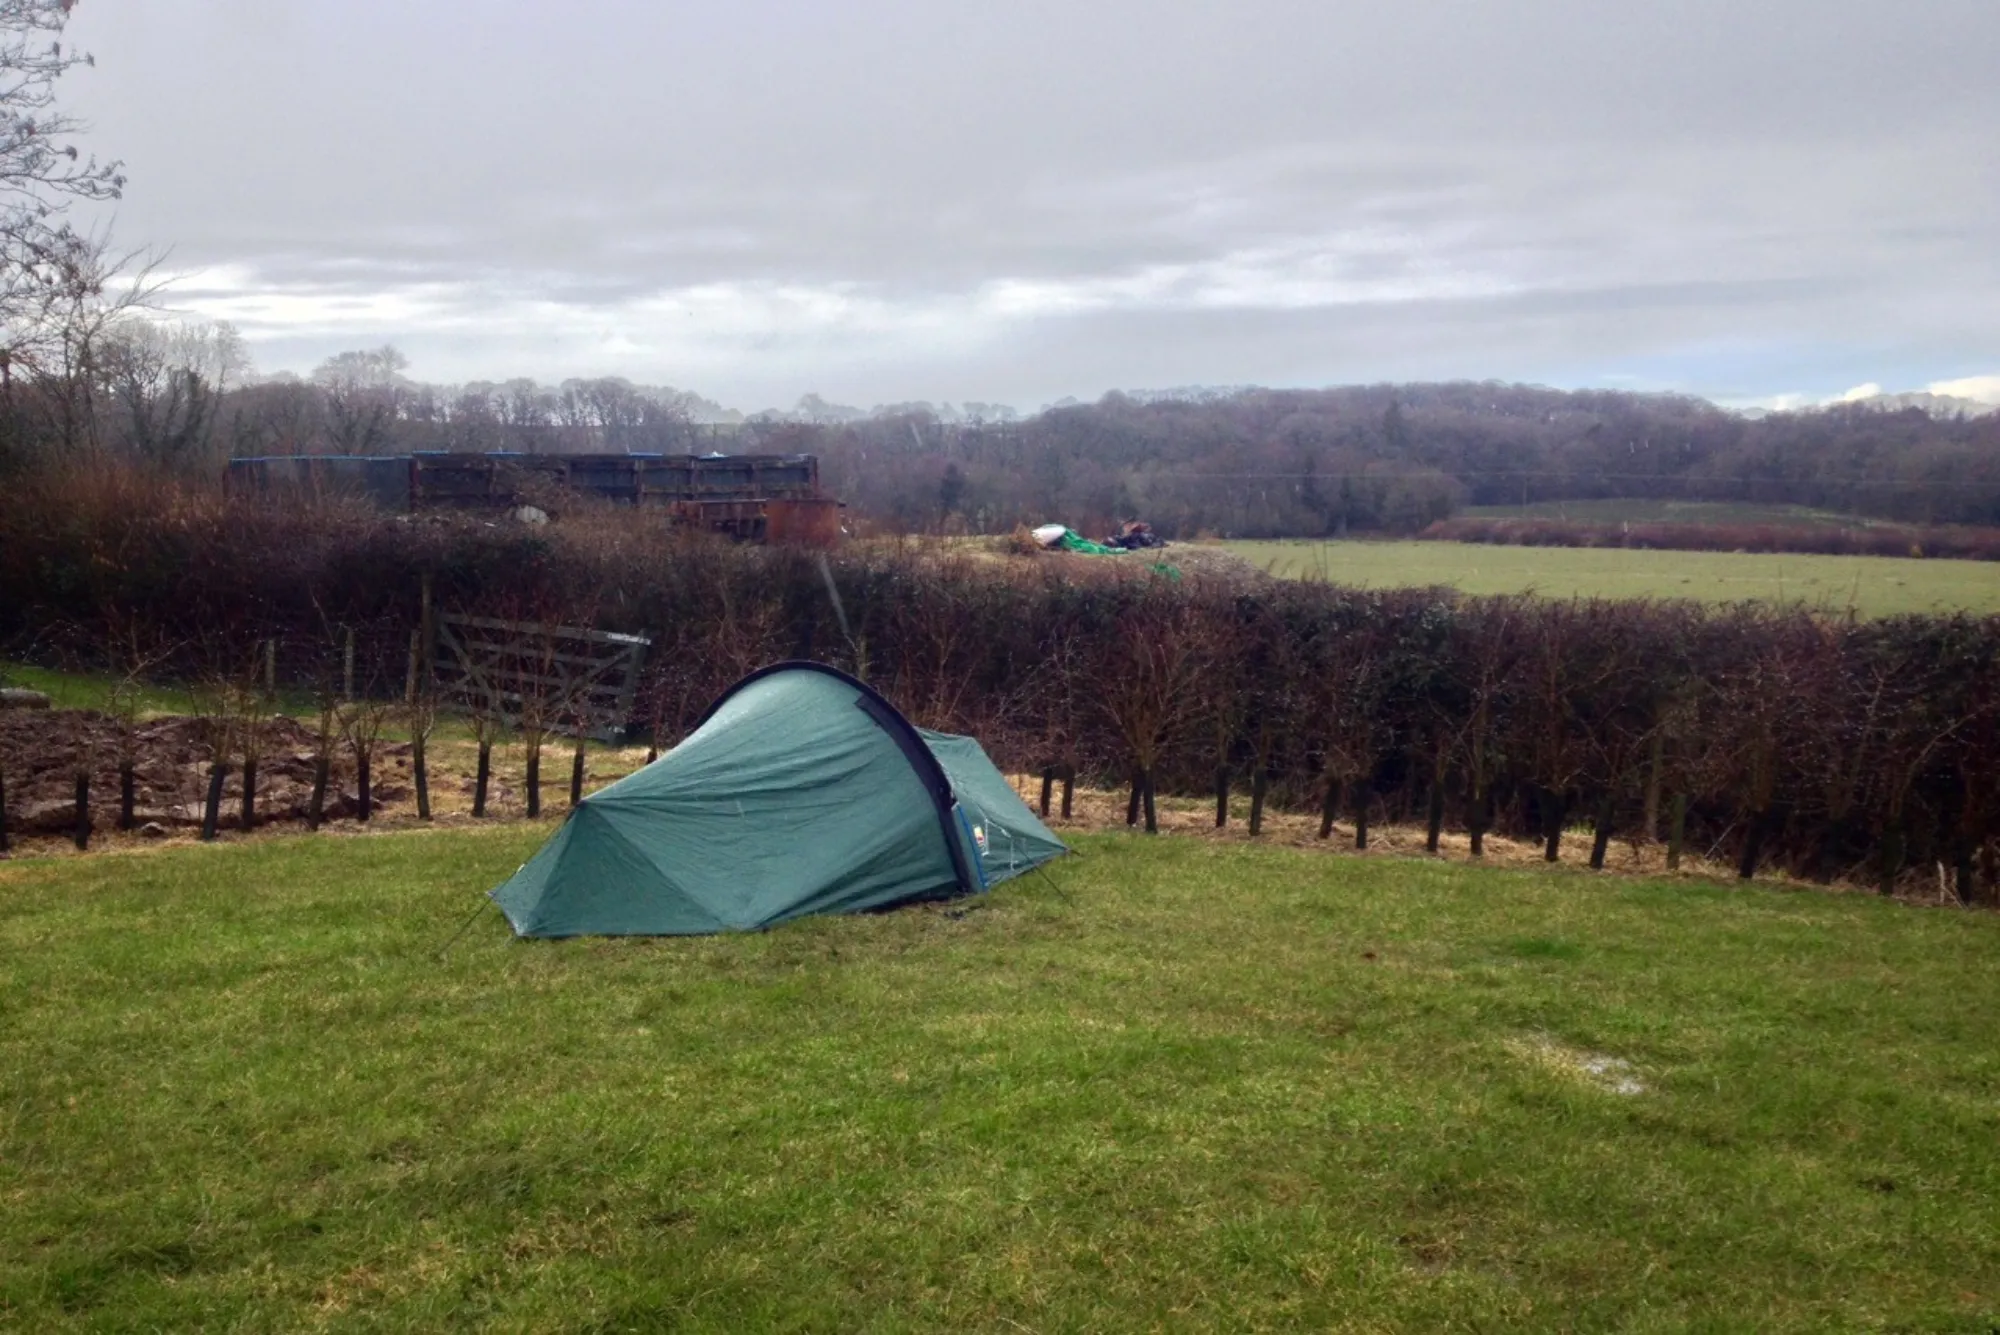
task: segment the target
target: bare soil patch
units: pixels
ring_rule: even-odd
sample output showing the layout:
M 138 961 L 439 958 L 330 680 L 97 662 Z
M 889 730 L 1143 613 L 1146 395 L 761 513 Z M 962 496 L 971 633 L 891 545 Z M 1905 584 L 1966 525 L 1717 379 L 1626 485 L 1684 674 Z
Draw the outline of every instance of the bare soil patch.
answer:
M 121 767 L 129 758 L 134 776 L 134 824 L 170 830 L 200 825 L 211 757 L 206 720 L 181 716 L 157 717 L 130 726 L 113 716 L 92 710 L 0 711 L 0 766 L 5 768 L 7 829 L 19 835 L 68 835 L 75 829 L 75 783 L 79 771 L 89 775 L 94 828 L 105 831 L 115 822 L 120 800 Z M 314 733 L 296 720 L 279 714 L 262 723 L 266 746 L 258 762 L 256 816 L 258 823 L 304 821 L 314 774 Z M 382 743 L 377 752 L 373 797 L 378 802 L 396 802 L 411 795 L 407 777 L 409 748 L 406 743 Z M 335 763 L 324 803 L 328 819 L 349 818 L 359 809 L 351 765 Z M 241 813 L 241 765 L 233 765 L 224 793 L 225 822 L 234 823 Z
M 73 854 L 74 778 L 80 758 L 91 774 L 92 851 L 185 842 L 194 838 L 201 820 L 209 757 L 202 719 L 169 715 L 140 722 L 132 731 L 137 797 L 133 832 L 116 831 L 121 723 L 110 715 L 88 710 L 0 711 L 0 767 L 5 767 L 7 828 L 23 854 Z M 1469 838 L 1462 832 L 1444 831 L 1437 854 L 1427 854 L 1422 826 L 1371 822 L 1367 850 L 1356 849 L 1354 826 L 1344 817 L 1322 841 L 1317 813 L 1266 808 L 1260 835 L 1247 833 L 1248 797 L 1233 797 L 1227 826 L 1215 828 L 1213 799 L 1160 797 L 1155 804 L 1160 833 L 1216 841 L 1272 844 L 1353 856 L 1470 860 Z M 331 833 L 418 828 L 409 742 L 383 740 L 372 763 L 372 822 L 360 826 L 353 757 L 337 745 L 324 809 Z M 256 827 L 275 833 L 304 825 L 312 780 L 314 735 L 293 717 L 270 720 L 267 750 L 259 765 Z M 471 824 L 477 748 L 469 741 L 433 739 L 427 754 L 433 825 Z M 1078 786 L 1067 821 L 1053 807 L 1047 823 L 1058 832 L 1125 829 L 1126 792 Z M 495 747 L 488 797 L 488 819 L 517 820 L 526 815 L 525 759 L 519 744 Z M 567 739 L 550 739 L 539 768 L 543 813 L 554 817 L 567 809 L 571 749 Z M 1607 873 L 1658 876 L 1667 874 L 1663 845 L 1629 838 L 1613 840 L 1605 862 Z M 591 792 L 643 766 L 645 749 L 591 747 L 585 789 Z M 1507 867 L 1546 866 L 1541 842 L 1487 833 L 1482 863 Z M 241 829 L 241 774 L 232 765 L 221 806 L 223 838 L 259 837 Z M 1733 872 L 1689 853 L 1677 875 L 1723 880 Z M 1010 781 L 1031 810 L 1039 804 L 1039 775 L 1010 775 Z M 1564 841 L 1562 864 L 1579 866 L 1588 855 L 1586 833 Z

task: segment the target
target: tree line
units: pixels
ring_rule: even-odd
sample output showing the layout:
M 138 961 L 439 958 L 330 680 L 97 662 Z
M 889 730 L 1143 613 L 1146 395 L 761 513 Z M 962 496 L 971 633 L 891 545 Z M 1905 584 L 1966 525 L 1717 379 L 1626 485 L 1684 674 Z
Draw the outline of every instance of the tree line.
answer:
M 2000 525 L 2000 416 L 1936 418 L 1915 407 L 1888 412 L 1859 405 L 1749 418 L 1688 397 L 1466 383 L 1358 386 L 1320 390 L 1242 390 L 1174 398 L 1108 395 L 1095 404 L 1059 406 L 1025 417 L 898 404 L 858 418 L 802 407 L 721 422 L 719 406 L 688 391 L 608 377 L 434 385 L 409 379 L 406 360 L 392 345 L 337 354 L 306 375 L 256 376 L 237 333 L 225 324 L 163 322 L 133 308 L 122 288 L 40 360 L 16 357 L 0 394 L 0 472 L 79 463 L 215 476 L 230 457 L 293 454 L 375 455 L 423 451 L 816 453 L 825 486 L 877 529 L 907 532 L 990 532 L 1055 520 L 1089 533 L 1137 516 L 1168 537 L 1339 537 L 1354 533 L 1415 533 L 1470 506 L 1626 498 L 1784 502 L 1915 525 Z
M 1244 389 L 1173 397 L 1109 395 L 1095 404 L 1053 408 L 1019 422 L 957 425 L 914 416 L 898 422 L 810 426 L 819 453 L 837 460 L 869 511 L 896 515 L 907 525 L 960 521 L 981 531 L 1052 517 L 1089 529 L 1114 517 L 1143 516 L 1168 536 L 1335 537 L 1352 532 L 1414 532 L 1467 506 L 1623 498 L 1789 503 L 1916 524 L 2000 524 L 2000 416 L 1935 418 L 1915 407 L 1891 413 L 1858 404 L 1751 418 L 1690 397 L 1478 383 L 1446 383 L 1289 390 Z M 898 457 L 896 476 L 867 477 L 859 461 Z

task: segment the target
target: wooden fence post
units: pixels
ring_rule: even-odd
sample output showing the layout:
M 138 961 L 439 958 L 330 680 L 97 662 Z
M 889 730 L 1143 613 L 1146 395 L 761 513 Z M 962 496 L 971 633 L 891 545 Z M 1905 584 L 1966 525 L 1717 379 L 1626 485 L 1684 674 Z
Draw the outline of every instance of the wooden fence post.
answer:
M 229 769 L 227 762 L 216 761 L 210 765 L 207 790 L 199 836 L 202 841 L 212 841 L 218 837 L 220 809 L 224 785 Z
M 412 750 L 412 773 L 419 820 L 430 822 L 432 815 L 428 785 L 427 752 L 427 728 L 419 727 L 413 731 Z
M 476 818 L 485 818 L 491 770 L 491 740 L 483 735 L 478 744 L 473 810 L 472 815 Z
M 1550 789 L 1539 789 L 1538 807 L 1541 813 L 1541 828 L 1544 840 L 1544 861 L 1551 863 L 1559 862 L 1560 844 L 1567 812 L 1567 804 L 1563 796 Z
M 1588 865 L 1593 870 L 1603 870 L 1612 831 L 1612 823 L 1615 809 L 1613 794 L 1608 791 L 1601 795 L 1593 820 L 1593 842 Z
M 1329 775 L 1326 781 L 1321 813 L 1321 821 L 1317 837 L 1323 840 L 1329 838 L 1333 830 L 1342 793 L 1342 782 L 1336 777 Z
M 87 850 L 91 832 L 91 823 L 89 809 L 90 776 L 87 770 L 80 769 L 75 776 L 75 821 L 73 835 L 75 847 L 80 851 Z

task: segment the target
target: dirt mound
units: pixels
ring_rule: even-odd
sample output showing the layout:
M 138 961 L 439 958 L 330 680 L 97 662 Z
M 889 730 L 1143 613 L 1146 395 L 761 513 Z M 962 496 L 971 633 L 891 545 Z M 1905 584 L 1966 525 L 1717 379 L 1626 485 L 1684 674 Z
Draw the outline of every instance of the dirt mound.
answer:
M 107 829 L 118 819 L 121 765 L 129 759 L 135 780 L 135 825 L 190 826 L 200 824 L 211 756 L 205 719 L 162 716 L 127 727 L 113 716 L 89 710 L 0 711 L 0 772 L 4 772 L 7 828 L 16 833 L 67 833 L 75 828 L 75 776 L 88 773 L 94 826 Z M 309 802 L 314 768 L 315 734 L 292 717 L 274 716 L 261 724 L 264 740 L 258 764 L 256 815 L 259 821 L 304 820 Z M 353 814 L 359 807 L 350 768 L 336 760 L 324 804 L 329 819 Z M 224 823 L 235 824 L 241 813 L 241 755 L 235 754 L 224 789 Z M 402 787 L 378 780 L 372 785 L 375 799 L 388 802 L 404 795 Z M 406 755 L 408 746 L 383 744 L 377 751 L 383 757 Z

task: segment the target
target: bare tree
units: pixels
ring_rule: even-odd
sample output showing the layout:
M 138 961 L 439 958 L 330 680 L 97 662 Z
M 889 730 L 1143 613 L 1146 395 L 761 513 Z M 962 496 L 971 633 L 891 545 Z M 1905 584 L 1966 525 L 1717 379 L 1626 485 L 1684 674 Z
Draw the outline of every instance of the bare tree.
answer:
M 1324 787 L 1319 838 L 1330 837 L 1344 791 L 1351 799 L 1355 816 L 1355 847 L 1366 849 L 1373 780 L 1386 736 L 1385 702 L 1388 688 L 1387 646 L 1377 599 L 1372 595 L 1359 598 L 1340 623 L 1327 627 L 1305 651 L 1308 703 L 1301 712 L 1307 749 L 1320 756 Z
M 283 372 L 234 391 L 218 414 L 227 421 L 220 429 L 230 453 L 241 456 L 268 454 L 310 454 L 322 449 L 326 435 L 324 398 L 317 388 Z
M 1870 759 L 1865 771 L 1871 776 L 1879 892 L 1892 895 L 1906 859 L 1920 780 L 1934 759 L 1973 718 L 1969 711 L 1935 711 L 1931 701 L 1957 687 L 1948 668 L 1940 663 L 1933 644 L 1929 654 L 1912 655 L 1898 635 L 1871 627 L 1859 634 L 1853 652 L 1862 703 L 1862 743 Z
M 1123 746 L 1131 771 L 1132 787 L 1126 824 L 1137 825 L 1142 812 L 1147 833 L 1157 833 L 1154 786 L 1158 769 L 1172 747 L 1194 736 L 1210 703 L 1206 690 L 1210 629 L 1199 607 L 1186 599 L 1149 590 L 1109 625 L 1109 639 L 1090 660 L 1101 675 L 1092 678 L 1098 707 Z
M 240 336 L 228 323 L 166 323 L 128 316 L 106 327 L 99 352 L 99 365 L 124 453 L 140 461 L 178 469 L 205 463 L 213 450 L 219 406 L 228 389 L 247 374 L 250 364 Z
M 103 640 L 110 645 L 121 674 L 113 688 L 106 708 L 114 727 L 114 746 L 119 778 L 119 812 L 115 828 L 124 832 L 134 828 L 137 791 L 138 727 L 144 699 L 144 684 L 148 676 L 173 657 L 177 646 L 152 634 L 131 610 L 114 603 L 105 608 L 101 618 L 105 629 Z
M 1741 879 L 1753 877 L 1766 837 L 1781 819 L 1780 801 L 1787 778 L 1801 772 L 1801 746 L 1812 731 L 1814 712 L 1851 697 L 1826 676 L 1838 670 L 1839 656 L 1826 652 L 1838 642 L 1841 632 L 1815 623 L 1801 613 L 1744 613 L 1739 622 L 1755 632 L 1740 639 L 1749 652 L 1734 652 L 1715 673 L 1711 769 L 1721 788 L 1731 794 L 1746 826 L 1737 869 Z
M 428 670 L 427 653 L 423 629 L 412 631 L 408 674 L 403 711 L 410 735 L 412 778 L 418 817 L 425 822 L 433 819 L 430 798 L 427 747 L 438 718 L 439 703 L 432 675 Z M 426 576 L 426 603 L 428 607 L 429 584 Z
M 39 269 L 39 300 L 27 319 L 7 325 L 0 341 L 0 406 L 12 424 L 23 403 L 17 392 L 17 378 L 24 378 L 35 390 L 27 400 L 48 447 L 65 459 L 95 454 L 101 446 L 100 405 L 104 395 L 104 356 L 110 330 L 134 312 L 153 305 L 163 284 L 154 275 L 159 259 L 135 251 L 113 252 L 103 236 L 70 233 Z
M 1054 777 L 1061 779 L 1060 817 L 1066 821 L 1071 820 L 1083 727 L 1077 683 L 1082 680 L 1087 670 L 1087 663 L 1074 633 L 1064 633 L 1044 642 L 1046 670 L 1059 694 L 1052 706 L 1041 711 L 1045 722 L 1046 752 L 1056 760 Z M 1031 676 L 1027 685 L 1031 689 L 1037 684 Z M 1048 802 L 1042 804 L 1046 816 Z
M 1252 836 L 1261 834 L 1269 783 L 1278 768 L 1281 746 L 1297 733 L 1302 700 L 1308 693 L 1304 646 L 1282 608 L 1265 599 L 1237 601 L 1237 616 L 1218 634 L 1225 642 L 1213 643 L 1207 673 L 1211 686 L 1209 697 L 1217 714 L 1210 724 L 1219 742 L 1224 734 L 1219 719 L 1234 714 L 1234 729 L 1246 750 L 1251 773 L 1251 802 L 1247 829 Z M 1227 750 L 1218 748 L 1216 784 L 1217 826 L 1224 823 L 1228 793 Z
M 1520 659 L 1521 689 L 1518 699 L 1516 742 L 1523 773 L 1532 785 L 1546 861 L 1559 861 L 1561 839 L 1573 799 L 1590 769 L 1593 721 L 1588 712 L 1621 677 L 1626 663 L 1615 612 L 1600 602 L 1577 600 L 1542 604 L 1527 626 Z M 1617 762 L 1622 768 L 1629 746 L 1620 746 Z
M 967 602 L 985 592 L 963 558 L 946 558 L 933 562 L 912 560 L 901 596 L 890 601 L 887 608 L 890 637 L 900 648 L 888 694 L 920 725 L 947 731 L 965 731 L 975 681 L 969 662 L 980 646 L 980 621 L 967 614 Z
M 383 452 L 390 443 L 391 428 L 399 412 L 402 394 L 407 384 L 401 373 L 407 368 L 407 358 L 390 344 L 376 349 L 344 352 L 323 361 L 313 372 L 312 380 L 322 391 L 331 445 L 338 454 L 365 455 Z
M 1523 606 L 1520 598 L 1502 597 L 1482 600 L 1463 609 L 1456 622 L 1452 660 L 1456 667 L 1454 686 L 1462 707 L 1452 745 L 1464 782 L 1470 852 L 1473 858 L 1483 858 L 1485 834 L 1492 822 L 1495 786 L 1507 768 L 1507 721 L 1516 682 L 1515 665 Z
M 530 453 L 545 452 L 555 441 L 555 406 L 552 396 L 531 379 L 517 378 L 506 382 L 493 397 L 500 424 L 509 434 L 511 447 Z
M 517 660 L 518 708 L 517 730 L 524 751 L 526 813 L 531 820 L 541 815 L 541 758 L 547 739 L 561 728 L 568 702 L 562 686 L 563 673 L 556 637 L 544 628 Z
M 493 746 L 504 734 L 506 724 L 503 698 L 497 683 L 487 679 L 480 682 L 470 697 L 468 718 L 476 743 L 476 762 L 471 816 L 482 819 L 486 816 L 491 783 Z
M 1232 636 L 1219 646 L 1208 679 L 1207 723 L 1213 755 L 1215 811 L 1214 824 L 1219 830 L 1227 825 L 1233 778 L 1233 758 L 1238 748 L 1250 697 L 1242 682 L 1244 647 L 1242 636 Z
M 394 710 L 392 702 L 364 695 L 342 702 L 337 711 L 338 727 L 355 764 L 357 805 L 356 820 L 365 823 L 371 820 L 373 810 L 373 762 L 384 730 Z
M 315 832 L 324 820 L 326 794 L 331 778 L 339 725 L 340 697 L 330 674 L 322 673 L 316 682 L 314 697 L 316 719 L 313 734 L 313 774 L 307 810 L 307 827 Z
M 90 55 L 60 41 L 75 0 L 0 0 L 0 373 L 8 376 L 48 321 L 51 306 L 61 306 L 74 280 L 80 253 L 101 248 L 72 228 L 64 215 L 71 200 L 100 201 L 118 198 L 126 181 L 119 164 L 84 155 L 70 140 L 85 127 L 56 107 L 56 82 L 73 68 L 95 64 Z
M 208 756 L 207 785 L 202 810 L 200 837 L 204 842 L 218 838 L 222 799 L 238 734 L 241 699 L 237 686 L 224 671 L 214 670 L 202 676 L 190 690 L 191 710 L 198 723 L 199 733 Z

